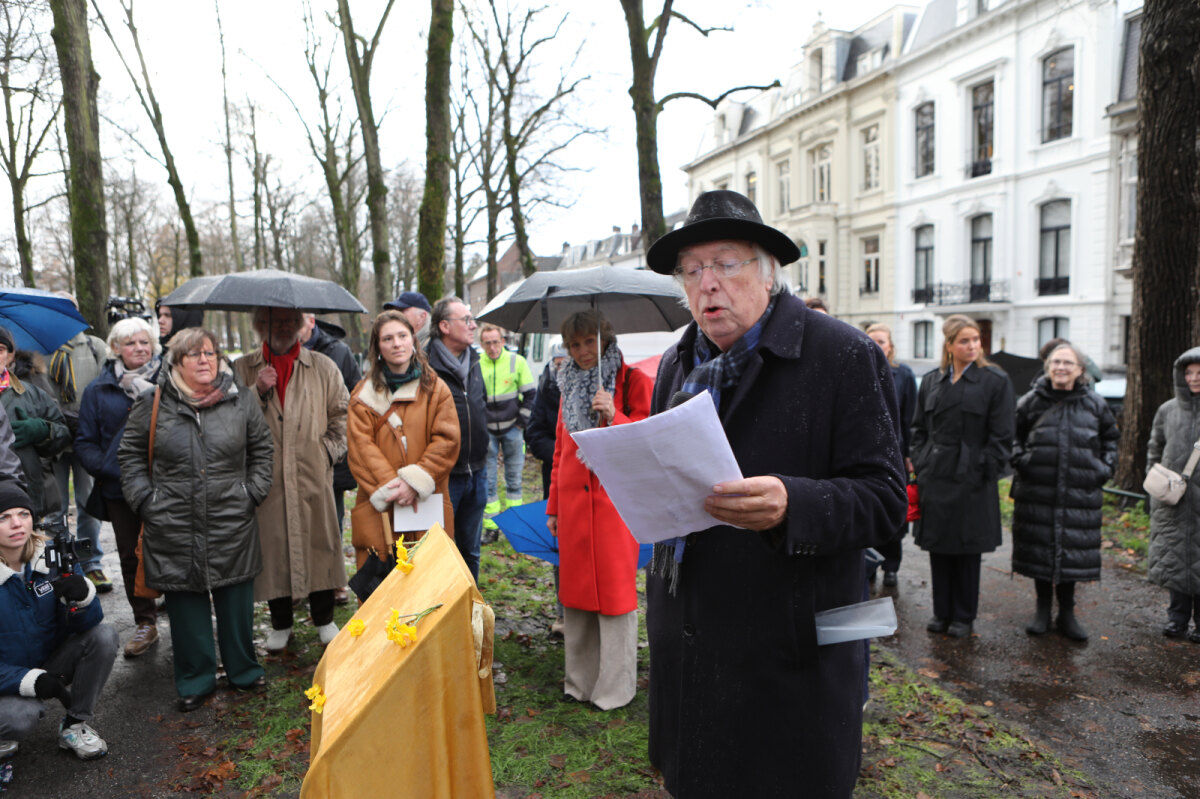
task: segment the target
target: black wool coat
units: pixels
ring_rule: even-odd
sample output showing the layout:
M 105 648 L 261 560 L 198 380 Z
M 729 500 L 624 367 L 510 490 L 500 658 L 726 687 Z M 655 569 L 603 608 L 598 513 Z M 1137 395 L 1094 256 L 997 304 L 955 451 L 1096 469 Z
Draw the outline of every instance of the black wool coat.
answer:
M 997 478 L 1008 468 L 1014 432 L 1014 390 L 1008 377 L 1000 368 L 971 366 L 953 383 L 949 371 L 932 370 L 922 378 L 912 425 L 911 456 L 919 489 L 920 520 L 914 523 L 914 541 L 925 551 L 946 555 L 978 554 L 993 551 L 1002 543 Z
M 779 476 L 788 492 L 787 519 L 776 529 L 759 532 L 718 525 L 688 535 L 675 595 L 660 575 L 647 577 L 647 624 L 651 649 L 649 758 L 662 771 L 667 789 L 676 797 L 848 797 L 859 771 L 864 657 L 861 641 L 817 647 L 814 612 L 861 602 L 864 582 L 862 549 L 885 543 L 899 526 L 906 509 L 903 467 L 893 418 L 898 412 L 891 371 L 880 348 L 854 327 L 809 309 L 792 295 L 781 295 L 737 386 L 722 391 L 720 419 L 744 476 Z M 662 358 L 652 404 L 653 413 L 664 411 L 694 365 L 695 323 Z
M 1016 412 L 1016 435 L 1012 463 L 1015 472 L 1011 492 L 1015 504 L 1012 528 L 1013 542 L 1012 567 L 1015 572 L 1036 579 L 1056 583 L 1100 580 L 1101 568 L 1102 485 L 1111 477 L 1116 460 L 1119 434 L 1114 416 L 1102 398 L 1084 384 L 1065 391 L 1054 390 L 1044 375 L 1018 402 Z

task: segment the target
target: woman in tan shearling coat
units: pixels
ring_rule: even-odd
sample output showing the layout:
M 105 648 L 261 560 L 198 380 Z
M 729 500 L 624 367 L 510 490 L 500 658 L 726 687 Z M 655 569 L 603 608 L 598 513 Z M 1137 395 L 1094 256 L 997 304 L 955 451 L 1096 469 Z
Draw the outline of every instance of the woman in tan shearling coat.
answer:
M 358 566 L 363 566 L 370 548 L 387 560 L 384 524 L 394 540 L 397 531 L 391 530 L 391 504 L 407 505 L 427 500 L 434 494 L 442 495 L 444 529 L 453 531 L 453 513 L 447 479 L 459 453 L 460 431 L 454 401 L 448 387 L 429 366 L 417 340 L 411 323 L 398 311 L 385 311 L 376 318 L 371 331 L 366 377 L 352 391 L 348 416 L 349 467 L 359 486 L 356 504 L 351 514 L 352 536 Z M 399 530 L 410 540 L 416 540 L 424 531 Z

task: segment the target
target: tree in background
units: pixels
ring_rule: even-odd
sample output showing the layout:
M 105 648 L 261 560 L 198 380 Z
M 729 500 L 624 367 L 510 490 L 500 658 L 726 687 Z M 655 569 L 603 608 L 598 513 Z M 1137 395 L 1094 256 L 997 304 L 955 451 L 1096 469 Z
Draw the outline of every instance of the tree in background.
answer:
M 452 52 L 454 0 L 432 0 L 427 46 L 425 107 L 426 117 L 426 158 L 423 196 L 419 212 L 418 239 L 419 290 L 429 298 L 440 297 L 444 283 L 447 209 L 450 198 L 449 184 L 451 139 L 452 135 L 450 113 L 450 73 Z
M 70 210 L 75 293 L 80 311 L 92 324 L 98 336 L 106 336 L 108 328 L 105 312 L 109 283 L 102 164 L 99 143 L 99 118 L 96 100 L 99 77 L 92 64 L 87 22 L 87 8 L 84 0 L 49 0 L 54 22 L 52 34 L 58 60 L 69 164 L 66 177 Z
M 174 158 L 167 141 L 163 116 L 155 95 L 141 47 L 137 28 L 134 19 L 134 0 L 121 0 L 120 4 L 124 15 L 124 23 L 130 35 L 140 69 L 141 80 L 136 77 L 96 1 L 92 0 L 92 4 L 102 28 L 113 46 L 126 71 L 141 105 L 154 129 L 161 153 L 161 157 L 152 153 L 135 137 L 130 137 L 148 156 L 165 168 L 187 239 L 190 273 L 193 278 L 203 275 L 201 248 L 194 218 Z
M 387 220 L 386 183 L 382 165 L 378 137 L 378 125 L 375 118 L 370 91 L 371 70 L 382 32 L 395 0 L 388 0 L 375 31 L 369 42 L 355 33 L 348 0 L 338 0 L 338 22 L 341 31 L 357 109 L 367 171 L 367 203 L 372 244 L 372 261 L 375 278 L 375 306 L 378 310 L 390 297 L 387 293 L 391 284 L 391 263 Z
M 395 253 L 395 281 L 392 287 L 392 296 L 397 296 L 400 292 L 416 288 L 419 284 L 418 246 L 419 210 L 424 191 L 421 178 L 406 162 L 391 171 L 391 185 L 389 191 L 389 221 L 392 227 L 391 239 Z
M 780 86 L 779 80 L 765 86 L 741 86 L 730 89 L 712 99 L 693 92 L 676 92 L 656 100 L 654 87 L 657 69 L 669 23 L 673 17 L 706 37 L 712 32 L 732 30 L 728 28 L 704 28 L 673 9 L 673 0 L 664 0 L 660 14 L 647 26 L 645 22 L 642 0 L 621 0 L 627 26 L 632 62 L 632 82 L 629 90 L 635 116 L 642 223 L 642 243 L 646 249 L 666 232 L 662 203 L 662 186 L 657 147 L 657 118 L 669 101 L 684 98 L 696 99 L 714 108 L 726 97 L 736 92 L 751 89 L 763 90 Z
M 35 287 L 32 245 L 29 234 L 29 210 L 26 193 L 34 162 L 42 152 L 49 132 L 54 128 L 62 100 L 50 92 L 58 79 L 35 21 L 38 9 L 30 5 L 5 3 L 0 6 L 0 98 L 3 102 L 5 115 L 5 134 L 0 141 L 0 166 L 9 181 L 20 273 L 24 286 Z
M 1138 85 L 1138 183 L 1128 379 L 1123 413 L 1121 447 L 1115 482 L 1126 490 L 1140 490 L 1145 471 L 1147 442 L 1157 407 L 1175 394 L 1172 364 L 1179 354 L 1200 342 L 1200 164 L 1197 154 L 1200 114 L 1200 19 L 1193 4 L 1166 0 L 1146 0 L 1142 15 Z

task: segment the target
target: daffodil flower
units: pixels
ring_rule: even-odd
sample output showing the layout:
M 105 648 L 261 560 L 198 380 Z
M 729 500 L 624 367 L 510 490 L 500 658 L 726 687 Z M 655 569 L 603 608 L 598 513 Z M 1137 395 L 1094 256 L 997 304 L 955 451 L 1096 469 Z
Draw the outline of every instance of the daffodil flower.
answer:
M 323 712 L 323 707 L 327 699 L 326 695 L 322 693 L 323 694 L 318 694 L 312 698 L 312 703 L 309 707 L 309 709 L 319 714 Z
M 318 696 L 322 691 L 321 687 L 317 684 L 313 684 L 310 688 L 305 691 L 304 694 L 307 698 L 311 700 Z
M 353 619 L 347 624 L 345 628 L 351 637 L 356 638 L 361 636 L 365 629 L 365 623 L 360 619 Z

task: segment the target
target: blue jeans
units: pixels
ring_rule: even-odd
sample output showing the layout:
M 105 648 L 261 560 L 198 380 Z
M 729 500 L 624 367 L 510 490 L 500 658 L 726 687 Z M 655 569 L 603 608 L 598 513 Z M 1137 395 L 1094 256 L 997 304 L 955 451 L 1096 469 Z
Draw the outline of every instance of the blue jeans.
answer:
M 451 474 L 449 480 L 449 489 L 454 515 L 454 538 L 460 553 L 477 582 L 478 580 L 482 526 L 486 496 L 486 472 L 481 471 L 471 474 Z
M 84 511 L 84 506 L 93 488 L 94 483 L 91 475 L 85 471 L 77 456 L 73 452 L 54 460 L 54 472 L 61 500 L 62 518 L 65 524 L 68 515 L 69 503 L 68 480 L 73 474 L 77 517 L 76 539 L 90 541 L 92 549 L 92 559 L 79 564 L 84 573 L 101 568 L 101 559 L 103 552 L 100 543 L 101 522 Z
M 510 502 L 514 500 L 519 503 L 522 495 L 522 474 L 525 458 L 523 432 L 515 423 L 510 429 L 500 435 L 489 431 L 489 443 L 487 459 L 487 501 L 492 502 L 498 500 L 498 467 L 497 460 L 498 452 L 502 449 L 504 458 L 506 495 Z

